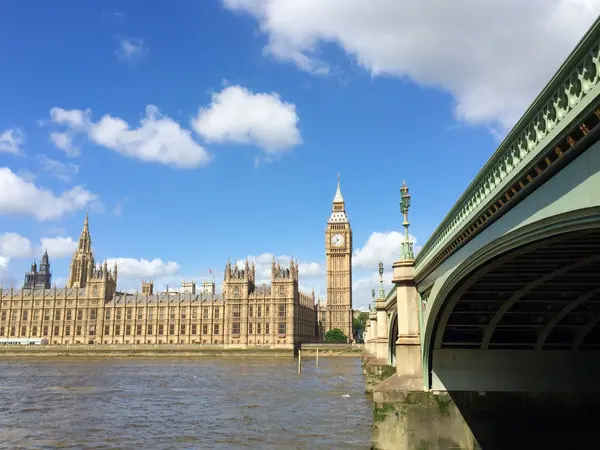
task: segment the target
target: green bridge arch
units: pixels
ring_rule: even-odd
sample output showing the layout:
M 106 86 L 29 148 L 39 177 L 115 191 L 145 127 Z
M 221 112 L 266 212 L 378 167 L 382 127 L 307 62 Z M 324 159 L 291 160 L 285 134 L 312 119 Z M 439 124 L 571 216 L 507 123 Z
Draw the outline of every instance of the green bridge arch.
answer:
M 452 307 L 451 302 L 457 300 L 457 295 L 453 299 L 449 296 L 480 269 L 484 268 L 496 259 L 517 249 L 558 236 L 577 231 L 600 228 L 600 143 L 596 143 L 535 191 L 444 262 L 424 279 L 418 281 L 418 290 L 426 301 L 423 317 L 421 334 L 422 338 L 424 379 L 425 388 L 435 387 L 433 359 L 436 351 L 440 348 L 441 340 Z

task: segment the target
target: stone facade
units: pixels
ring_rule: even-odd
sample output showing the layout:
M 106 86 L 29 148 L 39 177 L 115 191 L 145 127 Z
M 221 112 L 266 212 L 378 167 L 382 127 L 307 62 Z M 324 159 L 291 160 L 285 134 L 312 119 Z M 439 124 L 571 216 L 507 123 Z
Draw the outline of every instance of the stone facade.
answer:
M 195 294 L 195 283 L 184 282 L 184 292 L 169 292 L 154 295 L 153 282 L 142 282 L 142 295 L 117 292 L 118 267 L 109 269 L 106 262 L 95 266 L 87 214 L 78 246 L 71 261 L 67 287 L 50 289 L 49 282 L 40 283 L 28 273 L 22 289 L 0 289 L 0 339 L 15 338 L 45 338 L 52 344 L 219 344 L 231 347 L 262 346 L 281 346 L 290 347 L 301 342 L 316 342 L 319 336 L 315 295 L 301 292 L 298 287 L 298 263 L 292 260 L 287 268 L 273 261 L 270 285 L 255 283 L 255 266 L 246 262 L 242 270 L 228 261 L 225 272 L 222 294 L 216 294 L 214 278 L 203 281 L 201 292 Z

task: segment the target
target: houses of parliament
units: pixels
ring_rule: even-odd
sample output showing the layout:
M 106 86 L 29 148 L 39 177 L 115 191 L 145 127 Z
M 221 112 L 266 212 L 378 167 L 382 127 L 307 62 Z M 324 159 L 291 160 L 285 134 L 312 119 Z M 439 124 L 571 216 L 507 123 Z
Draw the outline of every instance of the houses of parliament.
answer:
M 21 338 L 42 338 L 53 344 L 219 344 L 225 347 L 250 347 L 255 346 L 290 347 L 296 344 L 320 341 L 326 331 L 338 327 L 347 336 L 352 337 L 352 232 L 345 208 L 338 175 L 338 183 L 325 233 L 327 292 L 327 302 L 316 301 L 314 291 L 310 294 L 299 291 L 299 264 L 292 260 L 286 268 L 274 260 L 271 269 L 271 285 L 257 285 L 254 262 L 246 260 L 243 269 L 227 261 L 221 294 L 216 294 L 214 277 L 204 280 L 197 290 L 195 282 L 183 282 L 180 292 L 155 293 L 153 282 L 142 282 L 141 293 L 120 293 L 117 288 L 118 266 L 108 268 L 107 262 L 97 265 L 94 258 L 87 213 L 78 244 L 70 263 L 67 285 L 63 288 L 51 287 L 51 272 L 49 254 L 45 252 L 38 267 L 35 262 L 25 277 L 23 289 L 0 289 L 0 339 L 4 341 Z

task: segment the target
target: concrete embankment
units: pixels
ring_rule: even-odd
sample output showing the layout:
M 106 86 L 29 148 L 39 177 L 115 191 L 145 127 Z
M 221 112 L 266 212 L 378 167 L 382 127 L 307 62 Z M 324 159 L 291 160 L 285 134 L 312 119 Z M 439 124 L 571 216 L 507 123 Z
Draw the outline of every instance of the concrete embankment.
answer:
M 36 357 L 55 356 L 90 357 L 225 357 L 231 356 L 240 357 L 294 357 L 293 348 L 229 348 L 217 345 L 156 345 L 149 344 L 145 345 L 137 344 L 135 345 L 50 345 L 44 346 L 34 345 L 4 346 L 0 347 L 0 357 L 25 357 L 32 356 Z
M 178 345 L 168 344 L 156 345 L 152 344 L 118 345 L 107 345 L 96 344 L 92 345 L 24 345 L 0 346 L 0 358 L 21 357 L 54 357 L 58 356 L 83 357 L 219 357 L 294 357 L 294 349 L 290 347 L 254 347 L 244 348 L 219 345 L 182 344 Z M 340 356 L 346 356 L 361 357 L 362 346 L 341 344 L 305 344 L 301 346 L 303 357 L 316 356 L 318 348 L 319 357 Z

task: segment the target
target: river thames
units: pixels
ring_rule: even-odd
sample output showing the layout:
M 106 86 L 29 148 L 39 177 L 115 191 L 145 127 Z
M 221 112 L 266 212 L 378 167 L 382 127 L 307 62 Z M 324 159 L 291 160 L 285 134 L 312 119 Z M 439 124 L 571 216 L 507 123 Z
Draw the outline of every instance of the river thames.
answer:
M 371 444 L 372 403 L 364 393 L 364 382 L 359 358 L 321 358 L 317 369 L 314 358 L 303 360 L 302 376 L 297 376 L 297 361 L 291 358 L 223 358 L 99 359 L 68 358 L 8 359 L 0 360 L 0 449 L 40 449 L 63 448 L 114 449 L 368 449 Z

